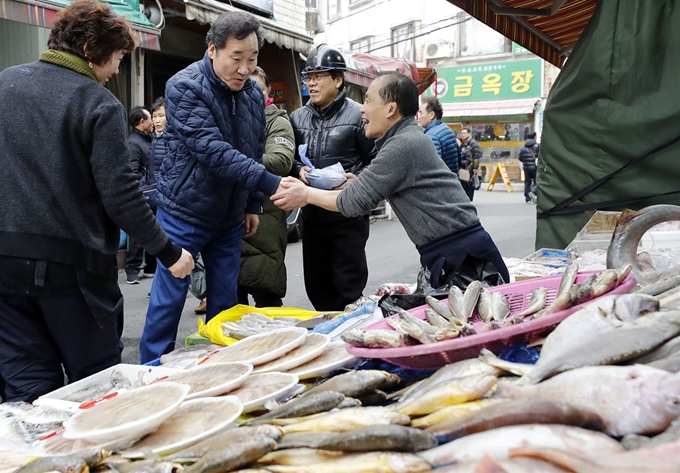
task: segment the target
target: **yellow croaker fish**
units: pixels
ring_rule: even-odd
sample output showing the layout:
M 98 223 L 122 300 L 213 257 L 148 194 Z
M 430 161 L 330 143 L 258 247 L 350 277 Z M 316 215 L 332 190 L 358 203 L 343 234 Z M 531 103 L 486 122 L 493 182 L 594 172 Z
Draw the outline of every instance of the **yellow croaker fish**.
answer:
M 279 450 L 268 453 L 257 461 L 258 465 L 302 466 L 321 463 L 341 458 L 347 455 L 343 452 L 339 451 L 331 451 L 313 448 L 293 448 L 295 449 Z
M 487 399 L 482 399 L 446 407 L 426 416 L 411 420 L 411 427 L 423 428 L 427 428 L 452 419 L 458 418 L 468 413 L 476 411 L 493 404 L 496 404 L 503 401 L 502 399 L 492 398 Z
M 406 425 L 410 424 L 410 418 L 403 413 L 399 413 L 392 409 L 384 407 L 358 407 L 344 409 L 307 420 L 303 417 L 299 423 L 287 425 L 282 427 L 284 434 L 295 432 L 324 431 L 332 431 L 339 432 L 366 426 L 377 425 L 397 424 Z
M 349 455 L 337 460 L 307 465 L 270 465 L 265 468 L 272 473 L 399 473 L 417 473 L 431 471 L 431 466 L 427 462 L 412 454 L 389 452 L 374 452 L 365 454 Z
M 391 407 L 403 414 L 410 415 L 425 415 L 430 414 L 447 406 L 476 400 L 480 398 L 495 386 L 497 378 L 492 375 L 478 375 L 460 378 L 456 378 L 448 380 L 433 386 L 431 390 L 424 392 L 419 396 L 403 402 L 398 403 Z

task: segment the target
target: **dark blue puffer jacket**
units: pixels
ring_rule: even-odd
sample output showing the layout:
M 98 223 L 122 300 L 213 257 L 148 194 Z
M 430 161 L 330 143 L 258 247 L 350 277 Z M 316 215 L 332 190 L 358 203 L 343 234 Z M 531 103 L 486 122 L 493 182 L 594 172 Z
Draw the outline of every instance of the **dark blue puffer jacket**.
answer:
M 439 155 L 444 161 L 452 172 L 458 173 L 459 169 L 459 162 L 460 150 L 456 140 L 456 135 L 447 125 L 443 124 L 441 120 L 436 120 L 426 127 L 424 131 L 432 140 Z
M 171 78 L 166 85 L 166 107 L 167 125 L 164 136 L 167 151 L 161 167 L 158 185 L 158 205 L 171 215 L 201 226 L 232 226 L 242 222 L 246 213 L 260 213 L 262 194 L 272 195 L 276 189 L 281 178 L 268 172 L 262 164 L 265 140 L 264 96 L 251 78 L 239 92 L 232 92 L 214 73 L 212 62 L 206 53 L 204 58 L 181 71 Z

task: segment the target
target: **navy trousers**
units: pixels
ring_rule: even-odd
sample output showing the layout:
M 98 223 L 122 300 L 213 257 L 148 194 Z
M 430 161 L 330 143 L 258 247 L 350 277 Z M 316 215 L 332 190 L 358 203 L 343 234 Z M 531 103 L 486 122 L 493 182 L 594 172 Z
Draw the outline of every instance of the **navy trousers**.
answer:
M 468 254 L 491 263 L 495 266 L 506 283 L 510 281 L 509 274 L 501 255 L 492 239 L 480 223 L 439 239 L 417 248 L 421 257 L 421 264 L 430 270 L 431 276 L 430 282 L 434 289 L 448 284 L 453 277 L 456 269 L 465 259 Z
M 209 320 L 218 313 L 237 304 L 237 284 L 240 267 L 241 243 L 244 233 L 243 224 L 227 227 L 217 227 L 205 228 L 194 225 L 170 215 L 159 207 L 157 211 L 157 221 L 175 244 L 188 251 L 196 258 L 200 251 L 205 266 L 207 293 L 207 310 L 206 319 Z M 143 364 L 156 359 L 162 355 L 175 349 L 178 328 L 189 286 L 190 278 L 176 279 L 161 262 L 157 260 L 157 267 L 151 290 L 150 301 L 140 345 L 140 363 Z
M 5 401 L 20 401 L 31 402 L 40 396 L 64 386 L 64 373 L 70 382 L 77 381 L 121 362 L 121 354 L 118 344 L 118 335 L 115 319 L 105 322 L 100 328 L 82 294 L 78 292 L 70 295 L 40 297 L 19 295 L 0 295 L 0 377 L 4 382 L 4 390 L 0 393 Z

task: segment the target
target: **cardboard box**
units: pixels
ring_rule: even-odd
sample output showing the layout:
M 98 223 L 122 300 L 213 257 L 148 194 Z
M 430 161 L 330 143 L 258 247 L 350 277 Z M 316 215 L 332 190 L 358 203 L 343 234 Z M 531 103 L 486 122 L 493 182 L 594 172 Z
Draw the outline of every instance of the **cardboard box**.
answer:
M 588 251 L 599 249 L 607 250 L 610 244 L 611 238 L 621 213 L 617 212 L 597 211 L 586 224 L 577 234 L 570 244 L 566 248 L 567 251 L 574 252 L 578 254 L 582 254 Z

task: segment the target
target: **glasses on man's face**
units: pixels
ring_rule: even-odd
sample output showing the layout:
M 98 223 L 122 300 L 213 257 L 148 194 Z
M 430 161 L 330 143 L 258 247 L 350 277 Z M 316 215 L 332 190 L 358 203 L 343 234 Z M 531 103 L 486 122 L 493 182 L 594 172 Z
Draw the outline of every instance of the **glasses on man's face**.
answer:
M 311 74 L 303 75 L 303 82 L 307 83 L 312 82 L 318 82 L 323 80 L 326 78 L 331 76 L 331 74 L 327 73 L 323 73 L 321 74 L 317 74 L 309 75 Z

